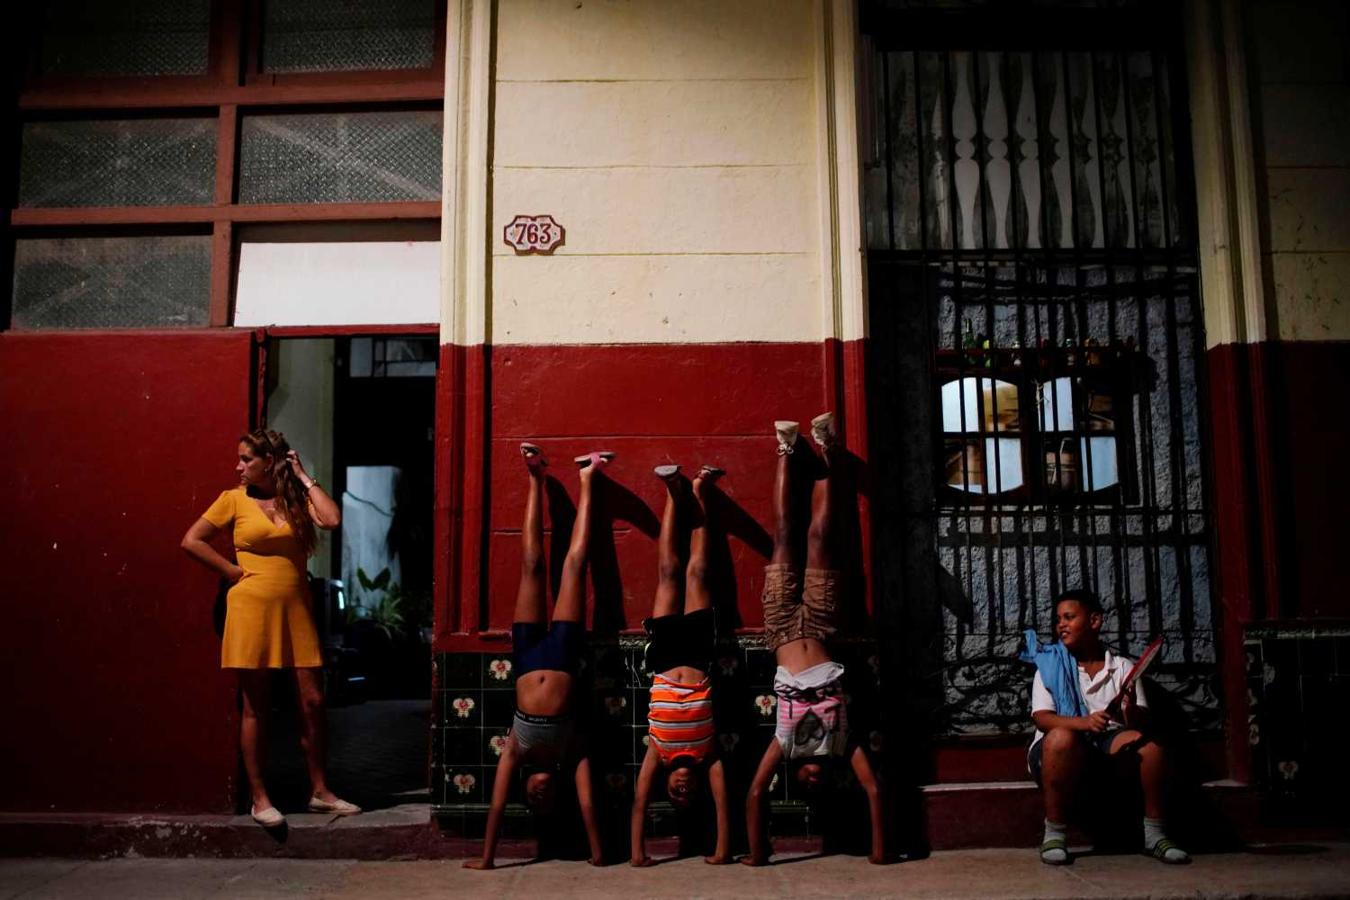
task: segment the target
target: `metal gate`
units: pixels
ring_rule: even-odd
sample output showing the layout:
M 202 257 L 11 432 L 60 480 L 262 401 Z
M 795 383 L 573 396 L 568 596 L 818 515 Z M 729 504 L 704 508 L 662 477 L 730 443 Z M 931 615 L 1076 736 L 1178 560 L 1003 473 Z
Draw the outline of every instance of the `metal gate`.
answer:
M 1025 627 L 1050 634 L 1054 593 L 1081 585 L 1099 593 L 1107 609 L 1104 636 L 1117 651 L 1135 655 L 1154 633 L 1166 636 L 1165 664 L 1157 676 L 1198 728 L 1218 727 L 1214 633 L 1200 401 L 1204 343 L 1193 229 L 1184 86 L 1172 38 L 1180 32 L 1172 16 L 1129 8 L 1044 10 L 995 19 L 987 11 L 865 10 L 864 152 L 872 360 L 872 457 L 878 473 L 878 596 L 891 604 L 910 677 L 909 704 L 937 734 L 989 734 L 1029 728 L 1026 670 L 1014 660 Z

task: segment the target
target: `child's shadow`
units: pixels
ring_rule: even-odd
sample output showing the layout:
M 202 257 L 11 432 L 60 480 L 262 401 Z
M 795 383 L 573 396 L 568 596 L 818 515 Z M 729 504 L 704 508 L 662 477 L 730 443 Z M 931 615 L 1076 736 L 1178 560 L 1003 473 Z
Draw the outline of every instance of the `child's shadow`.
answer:
M 635 493 L 611 478 L 607 478 L 598 486 L 596 517 L 592 527 L 591 544 L 591 576 L 594 594 L 593 631 L 597 636 L 612 637 L 628 626 L 623 603 L 623 583 L 614 534 L 614 523 L 626 522 L 647 537 L 655 539 L 660 531 L 660 521 L 651 509 Z
M 623 605 L 623 585 L 614 533 L 614 523 L 622 521 L 651 538 L 659 534 L 659 520 L 649 507 L 632 491 L 607 476 L 595 482 L 589 552 L 589 563 L 593 602 L 591 632 L 597 637 L 612 637 L 627 626 Z M 550 544 L 550 584 L 556 597 L 576 517 L 576 508 L 560 482 L 551 477 L 545 482 L 552 530 Z
M 844 592 L 845 607 L 842 611 L 843 628 L 851 632 L 869 631 L 873 621 L 866 607 L 866 574 L 864 566 L 860 497 L 867 496 L 868 472 L 867 463 L 849 450 L 844 450 L 836 464 L 843 467 L 837 478 L 835 488 L 840 494 L 835 504 L 838 519 L 835 525 L 840 568 L 843 573 L 847 588 Z
M 720 629 L 730 633 L 744 624 L 739 611 L 739 586 L 729 538 L 735 537 L 757 554 L 766 560 L 772 556 L 773 538 L 744 508 L 740 506 L 717 485 L 713 485 L 704 496 L 710 521 L 707 533 L 707 580 Z

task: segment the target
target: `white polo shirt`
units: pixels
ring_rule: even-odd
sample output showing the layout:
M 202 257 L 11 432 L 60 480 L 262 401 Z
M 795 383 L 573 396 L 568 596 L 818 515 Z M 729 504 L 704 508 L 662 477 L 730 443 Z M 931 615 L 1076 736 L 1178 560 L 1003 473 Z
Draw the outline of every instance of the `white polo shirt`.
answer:
M 1095 677 L 1089 677 L 1081 663 L 1077 668 L 1080 689 L 1089 713 L 1105 710 L 1118 695 L 1123 680 L 1135 662 L 1129 658 L 1112 654 L 1110 650 L 1104 650 L 1104 665 Z M 1031 712 L 1047 711 L 1057 712 L 1052 694 L 1045 686 L 1038 667 L 1034 677 L 1031 696 Z M 1135 699 L 1137 707 L 1146 708 L 1147 704 L 1142 681 L 1135 681 Z M 1108 731 L 1118 730 L 1123 727 L 1123 723 L 1113 719 L 1108 726 Z M 1044 737 L 1044 733 L 1037 728 L 1031 746 L 1033 747 Z

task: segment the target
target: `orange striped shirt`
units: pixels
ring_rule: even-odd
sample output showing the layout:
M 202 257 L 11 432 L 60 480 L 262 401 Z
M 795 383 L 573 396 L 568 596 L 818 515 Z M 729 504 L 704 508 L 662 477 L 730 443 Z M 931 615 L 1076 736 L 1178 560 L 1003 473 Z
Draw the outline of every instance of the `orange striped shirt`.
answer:
M 650 743 L 655 748 L 662 763 L 669 766 L 677 757 L 692 757 L 695 763 L 701 763 L 711 754 L 715 732 L 711 696 L 711 681 L 707 678 L 696 684 L 685 684 L 671 680 L 657 673 L 651 687 L 648 719 Z

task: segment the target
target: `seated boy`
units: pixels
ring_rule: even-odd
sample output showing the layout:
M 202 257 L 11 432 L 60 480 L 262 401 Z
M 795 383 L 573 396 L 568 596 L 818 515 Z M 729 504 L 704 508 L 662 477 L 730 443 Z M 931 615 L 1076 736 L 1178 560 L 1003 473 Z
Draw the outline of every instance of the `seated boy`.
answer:
M 1057 643 L 1041 648 L 1033 630 L 1026 633 L 1027 649 L 1021 657 L 1037 665 L 1032 690 L 1032 719 L 1037 729 L 1028 753 L 1028 770 L 1044 792 L 1046 816 L 1040 858 L 1045 864 L 1062 865 L 1069 862 L 1065 824 L 1073 793 L 1083 771 L 1097 762 L 1137 765 L 1144 798 L 1144 852 L 1168 864 L 1189 863 L 1189 855 L 1164 834 L 1164 808 L 1167 778 L 1167 760 L 1163 747 L 1148 737 L 1146 726 L 1147 699 L 1138 681 L 1123 693 L 1119 690 L 1134 661 L 1111 653 L 1100 641 L 1103 613 L 1099 598 L 1086 590 L 1061 593 L 1055 604 Z
M 645 853 L 644 828 L 650 793 L 657 771 L 665 769 L 667 794 L 676 808 L 688 808 L 697 792 L 701 773 L 705 771 L 715 808 L 717 831 L 715 853 L 704 860 L 712 865 L 730 862 L 728 802 L 723 762 L 716 755 L 711 683 L 708 676 L 716 640 L 714 612 L 706 579 L 707 539 L 707 506 L 703 491 L 723 473 L 721 469 L 705 465 L 690 485 L 675 465 L 657 467 L 656 472 L 668 488 L 658 545 L 658 584 L 652 617 L 646 624 L 650 640 L 646 653 L 647 668 L 654 674 L 650 693 L 648 746 L 636 783 L 631 822 L 632 866 L 647 866 L 654 862 Z M 690 534 L 690 555 L 682 591 L 676 535 L 681 507 L 687 506 L 690 492 L 697 508 Z
M 798 423 L 786 421 L 774 423 L 779 442 L 774 492 L 775 537 L 770 566 L 766 566 L 763 596 L 765 636 L 779 663 L 774 683 L 778 718 L 775 733 L 754 775 L 747 800 L 747 825 L 750 853 L 740 861 L 748 865 L 766 865 L 771 853 L 763 819 L 769 788 L 778 765 L 787 758 L 797 781 L 813 791 L 823 782 L 823 763 L 847 761 L 868 797 L 871 832 L 870 862 L 883 863 L 886 858 L 882 785 L 862 747 L 850 740 L 842 678 L 845 668 L 831 658 L 825 643 L 836 633 L 841 612 L 835 505 L 839 492 L 835 483 L 844 448 L 838 444 L 831 412 L 812 420 L 812 436 L 822 449 L 826 473 L 812 487 L 812 512 L 804 573 L 794 556 L 791 515 L 791 479 L 805 464 L 797 454 Z

